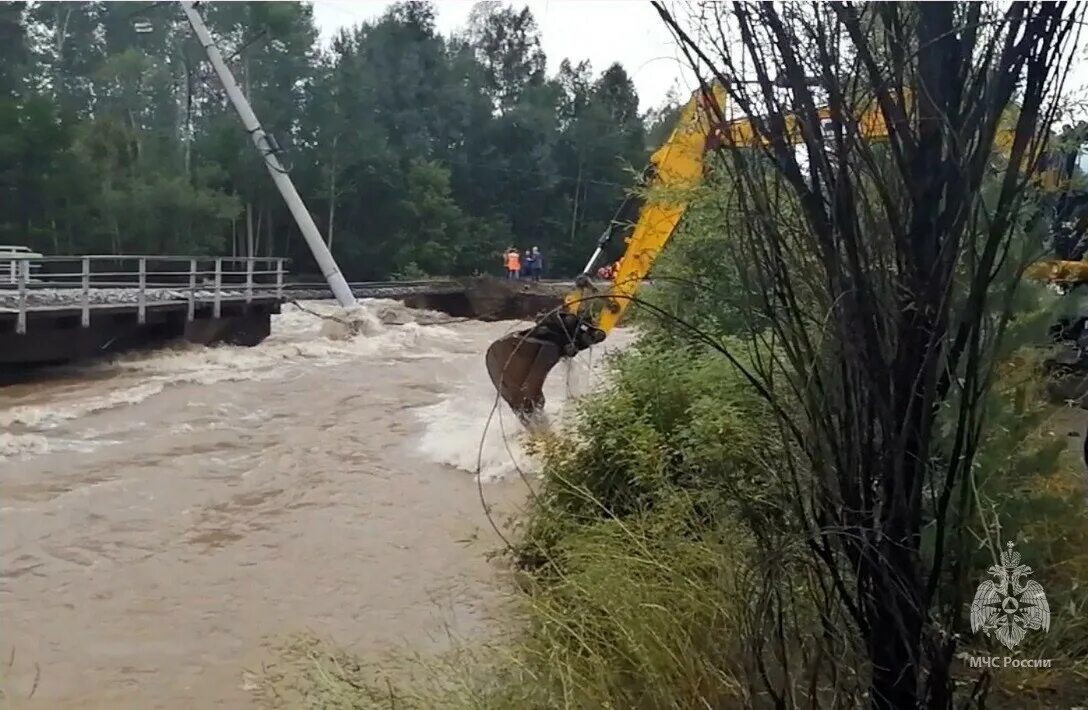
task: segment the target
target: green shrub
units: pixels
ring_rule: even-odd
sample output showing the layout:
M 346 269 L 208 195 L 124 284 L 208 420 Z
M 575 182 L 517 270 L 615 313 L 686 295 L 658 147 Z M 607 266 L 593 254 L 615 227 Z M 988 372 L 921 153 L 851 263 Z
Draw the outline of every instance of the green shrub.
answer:
M 975 484 L 971 493 L 977 500 L 978 516 L 966 525 L 973 548 L 967 562 L 976 573 L 967 595 L 968 602 L 1007 541 L 1011 541 L 1045 591 L 1052 615 L 1051 628 L 1048 633 L 1030 633 L 1016 649 L 1020 657 L 1053 659 L 1052 669 L 1002 669 L 992 677 L 995 707 L 1051 707 L 1065 699 L 1082 698 L 1088 694 L 1088 558 L 1088 487 L 1078 445 L 1070 448 L 1071 431 L 1084 431 L 1084 410 L 1050 405 L 1038 352 L 1023 351 L 1002 370 L 989 403 L 989 421 L 976 462 Z M 984 655 L 1003 650 L 982 636 L 966 636 L 963 653 Z
M 518 557 L 522 567 L 533 568 L 545 564 L 555 543 L 574 528 L 602 520 L 651 513 L 680 491 L 691 501 L 690 517 L 680 523 L 699 529 L 718 518 L 737 489 L 758 484 L 772 426 L 764 405 L 722 355 L 689 348 L 654 346 L 645 341 L 616 358 L 611 369 L 610 385 L 605 392 L 581 403 L 576 423 L 539 447 L 546 474 L 526 523 Z

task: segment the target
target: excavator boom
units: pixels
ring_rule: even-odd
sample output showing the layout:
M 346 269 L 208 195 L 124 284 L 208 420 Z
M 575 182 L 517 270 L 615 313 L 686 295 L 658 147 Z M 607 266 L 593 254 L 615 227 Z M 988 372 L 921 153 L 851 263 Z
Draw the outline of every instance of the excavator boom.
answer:
M 652 156 L 645 175 L 649 192 L 606 294 L 598 293 L 588 278 L 613 234 L 611 224 L 598 241 L 597 247 L 572 291 L 565 297 L 563 308 L 528 329 L 513 333 L 493 342 L 486 354 L 486 367 L 499 394 L 527 426 L 532 424 L 545 405 L 543 386 L 550 371 L 560 361 L 604 340 L 624 315 L 664 247 L 669 242 L 688 207 L 690 190 L 703 181 L 707 152 L 714 146 L 750 147 L 760 145 L 760 136 L 751 118 L 722 122 L 717 118 L 725 104 L 725 90 L 716 83 L 709 90 L 699 89 L 685 106 L 671 135 Z M 1036 264 L 1028 275 L 1053 281 L 1088 282 L 1088 263 L 1061 261 Z M 887 137 L 887 122 L 875 104 L 851 119 L 855 130 L 866 139 Z M 786 134 L 794 144 L 803 141 L 803 127 L 797 115 L 786 115 Z M 996 142 L 997 149 L 1007 151 L 1012 142 L 1012 130 L 1001 131 Z M 835 120 L 828 107 L 817 110 L 821 130 Z M 1059 177 L 1045 172 L 1042 178 L 1043 188 L 1058 190 Z M 592 304 L 601 305 L 595 321 L 590 314 Z
M 668 140 L 651 156 L 647 176 L 651 195 L 642 208 L 608 293 L 597 295 L 588 277 L 612 234 L 611 225 L 602 236 L 575 289 L 565 298 L 563 310 L 547 318 L 533 328 L 510 334 L 491 344 L 485 359 L 489 374 L 500 395 L 524 422 L 528 423 L 544 406 L 543 384 L 552 368 L 564 357 L 571 357 L 581 350 L 604 340 L 629 307 L 636 292 L 674 232 L 688 205 L 683 195 L 702 180 L 708 137 L 714 124 L 714 116 L 704 93 L 700 91 L 688 102 Z M 600 315 L 594 325 L 586 314 L 594 301 L 601 301 Z M 715 87 L 713 98 L 720 107 L 724 102 L 724 92 Z M 652 193 L 658 191 L 664 196 L 659 198 Z

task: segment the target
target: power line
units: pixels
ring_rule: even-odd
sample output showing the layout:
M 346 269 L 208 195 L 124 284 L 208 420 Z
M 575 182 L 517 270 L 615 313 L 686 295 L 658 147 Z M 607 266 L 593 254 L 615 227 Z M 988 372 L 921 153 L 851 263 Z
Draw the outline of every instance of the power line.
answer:
M 502 173 L 526 175 L 549 178 L 554 181 L 623 189 L 627 189 L 629 185 L 606 180 L 587 178 L 576 178 L 539 171 L 460 161 L 455 161 L 446 165 L 451 170 L 461 166 L 473 170 L 484 170 Z M 284 175 L 289 171 L 273 164 L 277 161 L 268 159 L 274 155 L 284 155 L 284 150 L 269 145 L 267 149 L 261 151 L 263 161 L 273 170 Z M 210 76 L 204 72 L 199 70 L 193 74 L 210 92 L 220 97 L 220 101 L 225 99 L 225 92 L 222 86 L 214 86 L 209 82 Z M 258 41 L 266 36 L 267 32 L 262 30 L 223 61 L 229 61 L 238 56 Z M 171 3 L 160 0 L 130 13 L 130 17 L 134 17 Z M 218 50 L 219 41 L 212 37 L 212 42 Z M 326 5 L 340 10 L 332 2 Z
M 495 172 L 526 175 L 549 178 L 555 181 L 624 189 L 627 189 L 631 185 L 612 181 L 587 178 L 578 178 L 538 171 L 463 161 L 452 161 L 444 164 L 447 168 L 452 170 L 461 167 L 473 170 L 489 170 Z M 225 99 L 222 87 L 213 86 L 209 81 L 209 76 L 203 72 L 198 72 L 194 75 L 209 91 L 219 96 L 221 100 Z M 281 150 L 268 152 L 265 154 L 277 153 L 281 155 L 285 152 Z
M 224 59 L 225 62 L 229 62 L 246 51 L 251 46 L 261 39 L 267 36 L 267 30 L 262 30 L 240 47 L 237 49 L 229 56 Z
M 129 20 L 139 16 L 144 15 L 153 10 L 172 3 L 163 0 L 158 2 L 152 3 L 146 6 L 132 11 L 126 15 L 124 19 Z
M 582 184 L 592 184 L 610 187 L 625 188 L 630 187 L 627 185 L 605 180 L 596 180 L 584 178 L 573 178 L 560 175 L 555 175 L 541 171 L 521 170 L 514 168 L 487 165 L 474 163 L 458 162 L 450 166 L 463 166 L 475 169 L 493 170 L 497 172 L 505 172 L 546 177 L 550 177 L 558 181 L 575 182 Z

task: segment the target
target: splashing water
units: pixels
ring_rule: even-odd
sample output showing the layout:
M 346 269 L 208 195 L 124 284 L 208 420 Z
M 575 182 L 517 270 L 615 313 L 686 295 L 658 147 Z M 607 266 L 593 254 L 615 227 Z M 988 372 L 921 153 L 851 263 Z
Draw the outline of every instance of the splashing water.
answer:
M 302 303 L 308 312 L 286 305 L 267 340 L 255 347 L 177 345 L 153 352 L 131 354 L 0 389 L 0 554 L 5 594 L 0 596 L 6 648 L 14 648 L 16 661 L 5 673 L 6 691 L 25 697 L 33 686 L 42 707 L 247 707 L 242 672 L 263 662 L 263 639 L 305 629 L 379 649 L 411 638 L 424 647 L 450 630 L 467 633 L 491 622 L 492 573 L 483 556 L 494 545 L 471 472 L 479 471 L 489 500 L 524 496 L 524 488 L 498 482 L 535 464 L 525 453 L 523 429 L 503 403 L 491 417 L 497 399 L 483 362 L 489 342 L 525 324 L 463 322 L 389 302 L 367 301 L 352 319 L 363 325 L 351 333 L 330 330 L 328 317 L 343 314 L 333 303 Z M 571 416 L 571 395 L 589 392 L 599 383 L 600 347 L 554 369 L 545 390 L 553 426 Z M 489 543 L 470 550 L 464 541 L 474 536 Z M 623 346 L 624 336 L 615 332 L 607 346 Z
M 418 415 L 426 426 L 426 433 L 420 443 L 420 450 L 437 462 L 470 472 L 477 472 L 485 482 L 500 480 L 516 474 L 538 474 L 538 463 L 526 454 L 526 445 L 531 434 L 522 426 L 507 405 L 501 401 L 487 375 L 482 355 L 474 361 L 475 376 L 460 385 L 454 394 L 418 411 Z M 604 354 L 626 347 L 630 340 L 628 333 L 616 332 L 607 347 L 601 346 L 572 360 L 564 360 L 554 368 L 545 384 L 544 429 L 553 431 L 568 421 L 575 413 L 574 405 L 578 397 L 591 394 L 603 381 Z
M 419 310 L 418 315 L 395 301 L 372 301 L 346 317 L 355 331 L 336 330 L 334 318 L 346 318 L 335 306 L 324 302 L 303 304 L 311 314 L 287 305 L 283 314 L 273 317 L 273 331 L 268 339 L 256 347 L 208 346 L 180 343 L 149 352 L 128 353 L 109 360 L 74 369 L 75 382 L 56 388 L 50 382 L 25 384 L 0 389 L 0 428 L 43 433 L 68 422 L 120 407 L 134 405 L 160 394 L 168 387 L 188 384 L 209 386 L 227 382 L 276 380 L 297 373 L 299 369 L 340 365 L 353 360 L 412 354 L 422 357 L 441 357 L 442 344 L 459 342 L 460 336 L 447 328 L 422 326 L 412 318 L 434 321 L 442 314 Z M 24 447 L 28 454 L 45 450 L 42 446 Z M 384 326 L 385 320 L 404 324 L 396 326 Z
M 537 465 L 525 454 L 526 431 L 496 394 L 484 368 L 483 353 L 490 341 L 527 324 L 461 322 L 437 312 L 407 308 L 397 301 L 369 300 L 347 313 L 329 301 L 285 305 L 283 313 L 274 317 L 271 336 L 257 347 L 209 346 L 181 343 L 150 352 L 131 353 L 66 372 L 73 375 L 61 385 L 34 383 L 0 389 L 0 428 L 7 430 L 0 444 L 0 461 L 25 459 L 50 453 L 52 439 L 69 441 L 60 450 L 71 449 L 75 440 L 81 449 L 116 442 L 117 424 L 103 437 L 100 427 L 83 426 L 91 417 L 138 404 L 181 386 L 214 387 L 228 383 L 284 381 L 314 370 L 351 365 L 362 368 L 373 362 L 402 362 L 416 367 L 421 377 L 443 391 L 431 403 L 415 410 L 423 429 L 416 449 L 435 462 L 478 474 L 487 482 L 519 473 L 535 473 Z M 603 346 L 556 366 L 544 389 L 548 402 L 545 415 L 553 427 L 570 417 L 573 398 L 591 391 L 601 375 L 599 352 L 622 348 L 630 338 L 620 330 Z M 144 422 L 132 422 L 131 431 L 142 427 Z

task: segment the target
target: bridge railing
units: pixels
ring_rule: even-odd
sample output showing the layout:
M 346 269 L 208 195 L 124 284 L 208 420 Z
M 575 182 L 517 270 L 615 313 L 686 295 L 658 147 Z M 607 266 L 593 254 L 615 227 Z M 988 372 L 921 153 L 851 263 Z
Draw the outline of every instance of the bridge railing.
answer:
M 188 301 L 188 319 L 193 320 L 197 303 L 212 303 L 213 317 L 220 317 L 222 300 L 282 299 L 288 259 L 273 257 L 212 257 L 133 255 L 47 256 L 15 251 L 0 252 L 0 311 L 17 312 L 16 332 L 25 334 L 27 312 L 36 308 L 79 308 L 83 327 L 89 327 L 91 310 L 95 305 L 118 304 L 136 304 L 138 323 L 145 323 L 147 306 L 165 302 Z

